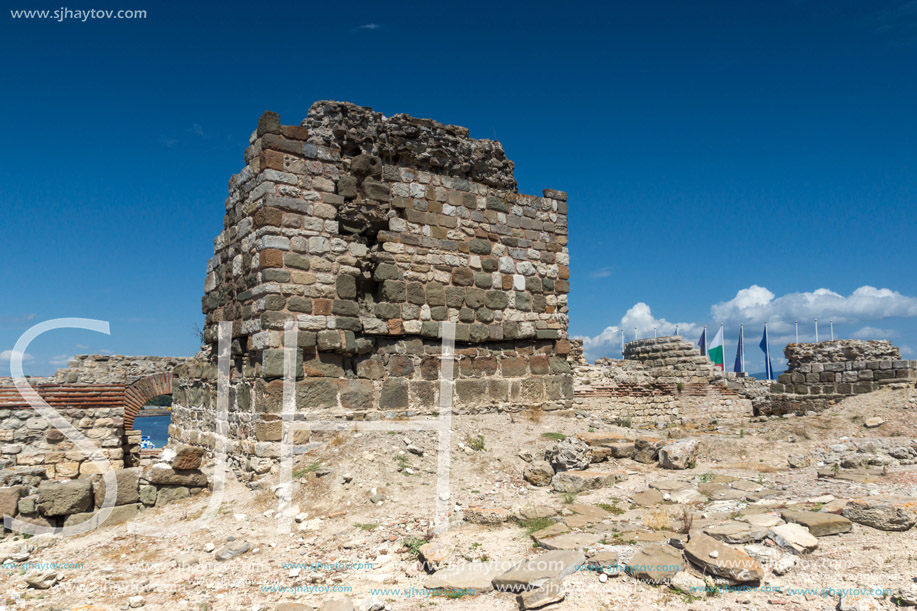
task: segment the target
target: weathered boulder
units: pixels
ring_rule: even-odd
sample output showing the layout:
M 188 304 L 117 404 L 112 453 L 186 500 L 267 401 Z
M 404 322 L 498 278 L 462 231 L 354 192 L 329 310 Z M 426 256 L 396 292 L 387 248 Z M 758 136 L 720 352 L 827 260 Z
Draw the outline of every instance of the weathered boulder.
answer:
M 764 575 L 764 571 L 761 565 L 745 552 L 738 550 L 702 533 L 694 533 L 685 547 L 684 551 L 686 558 L 706 572 L 724 578 L 737 583 L 760 581 Z
M 579 439 L 573 438 L 567 438 L 556 443 L 545 452 L 545 459 L 552 467 L 554 471 L 582 470 L 587 469 L 592 461 L 592 450 L 586 443 Z
M 55 481 L 45 480 L 39 485 L 38 502 L 38 509 L 41 514 L 47 516 L 58 516 L 86 512 L 92 504 L 92 484 L 87 478 L 82 480 Z
M 685 440 L 670 441 L 658 450 L 658 460 L 660 467 L 667 469 L 685 469 L 693 467 L 696 462 L 696 456 L 699 443 L 696 439 L 683 439 Z
M 43 572 L 31 573 L 27 573 L 25 579 L 28 586 L 37 589 L 48 589 L 54 586 L 58 582 L 60 578 L 55 571 L 41 571 Z
M 425 571 L 434 572 L 445 566 L 448 562 L 452 552 L 452 548 L 442 541 L 431 541 L 422 545 L 418 548 L 419 558 L 423 565 Z
M 852 521 L 884 531 L 902 531 L 910 529 L 917 521 L 917 513 L 914 502 L 892 497 L 872 497 L 864 499 L 858 499 L 849 501 L 842 511 L 842 515 Z
M 552 581 L 559 581 L 576 570 L 585 560 L 584 552 L 568 550 L 556 550 L 522 560 L 504 573 L 493 579 L 493 587 L 498 590 L 519 592 L 533 588 L 541 587 Z
M 554 490 L 558 492 L 579 492 L 585 490 L 602 488 L 614 484 L 618 478 L 623 479 L 623 472 L 619 471 L 609 471 L 585 470 L 583 471 L 561 471 L 555 474 L 551 482 Z
M 535 486 L 549 486 L 554 475 L 554 470 L 549 462 L 535 460 L 526 466 L 523 472 L 523 477 L 526 481 Z
M 685 569 L 685 564 L 680 551 L 669 545 L 663 544 L 646 545 L 636 553 L 626 565 L 627 572 L 639 580 L 657 584 L 668 582 L 675 574 Z
M 228 543 L 216 550 L 214 556 L 219 561 L 226 561 L 241 555 L 249 551 L 251 548 L 250 544 L 245 541 L 239 540 L 228 542 Z
M 327 601 L 320 606 L 320 611 L 356 611 L 354 604 L 351 600 L 346 598 L 344 599 L 336 599 Z
M 633 460 L 643 463 L 653 463 L 657 461 L 659 451 L 665 444 L 665 440 L 654 437 L 637 437 L 634 442 L 634 449 Z
M 822 512 L 794 511 L 787 510 L 781 513 L 784 520 L 804 525 L 814 537 L 820 537 L 848 532 L 852 530 L 852 522 L 848 519 L 842 516 L 835 514 Z

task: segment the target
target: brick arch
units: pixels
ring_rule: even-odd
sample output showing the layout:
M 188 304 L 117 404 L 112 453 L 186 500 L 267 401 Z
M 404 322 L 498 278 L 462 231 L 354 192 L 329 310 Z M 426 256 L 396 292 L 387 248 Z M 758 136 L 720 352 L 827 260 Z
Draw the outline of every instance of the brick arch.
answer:
M 128 431 L 134 429 L 134 420 L 146 402 L 156 396 L 172 394 L 172 375 L 170 371 L 149 376 L 139 379 L 125 389 L 124 417 L 124 430 Z

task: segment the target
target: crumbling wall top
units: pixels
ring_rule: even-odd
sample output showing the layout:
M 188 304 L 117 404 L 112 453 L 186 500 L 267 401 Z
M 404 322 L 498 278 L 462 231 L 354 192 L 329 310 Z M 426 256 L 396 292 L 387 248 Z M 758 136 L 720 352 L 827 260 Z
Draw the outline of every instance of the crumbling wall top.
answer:
M 800 364 L 811 363 L 837 363 L 851 361 L 901 360 L 900 350 L 887 340 L 834 340 L 815 343 L 791 343 L 787 345 L 784 352 L 788 362 L 789 371 L 795 370 Z
M 496 188 L 515 192 L 518 187 L 513 173 L 514 163 L 507 158 L 501 143 L 495 140 L 470 138 L 468 128 L 402 114 L 386 117 L 368 107 L 357 106 L 351 103 L 325 100 L 315 102 L 300 125 L 309 131 L 308 142 L 337 149 L 343 157 L 353 157 L 364 153 L 379 157 L 384 164 L 412 168 L 474 181 Z

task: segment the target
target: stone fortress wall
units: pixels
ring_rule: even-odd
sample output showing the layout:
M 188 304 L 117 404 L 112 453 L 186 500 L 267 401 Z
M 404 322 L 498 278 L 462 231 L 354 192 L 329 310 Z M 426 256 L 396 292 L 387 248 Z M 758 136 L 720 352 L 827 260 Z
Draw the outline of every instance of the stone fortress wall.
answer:
M 767 399 L 767 383 L 740 374 L 724 373 L 716 369 L 694 344 L 678 335 L 632 341 L 624 345 L 624 360 L 598 359 L 593 366 L 582 362 L 575 369 L 577 385 L 574 391 L 578 408 L 601 411 L 609 419 L 639 427 L 653 426 L 662 427 L 669 424 L 691 422 L 704 425 L 713 423 L 736 422 L 751 417 Z
M 298 330 L 296 390 L 297 410 L 320 418 L 373 419 L 437 413 L 443 322 L 455 323 L 455 412 L 569 408 L 573 394 L 567 304 L 569 269 L 566 193 L 546 189 L 541 197 L 517 193 L 512 164 L 497 141 L 470 139 L 467 129 L 403 115 L 386 117 L 367 108 L 339 102 L 316 102 L 301 125 L 282 125 L 276 113 L 264 113 L 245 153 L 245 168 L 230 180 L 223 230 L 215 241 L 214 256 L 208 263 L 202 309 L 206 315 L 205 341 L 216 348 L 218 323 L 231 320 L 233 365 L 229 433 L 236 453 L 271 457 L 279 450 L 284 326 L 292 320 Z M 187 443 L 212 446 L 215 423 L 216 360 L 179 366 L 173 381 L 173 437 Z
M 779 415 L 788 413 L 803 414 L 808 411 L 821 411 L 845 397 L 874 391 L 888 384 L 906 383 L 913 384 L 917 376 L 917 361 L 902 360 L 899 349 L 886 340 L 865 341 L 859 340 L 835 340 L 816 343 L 794 343 L 786 345 L 785 354 L 788 361 L 788 369 L 770 387 L 770 398 L 762 413 L 766 415 Z
M 130 356 L 93 354 L 94 355 L 77 355 L 70 359 L 66 368 L 58 369 L 53 380 L 59 384 L 83 383 L 88 384 L 132 384 L 141 378 L 165 372 L 171 373 L 174 368 L 190 361 L 193 357 Z

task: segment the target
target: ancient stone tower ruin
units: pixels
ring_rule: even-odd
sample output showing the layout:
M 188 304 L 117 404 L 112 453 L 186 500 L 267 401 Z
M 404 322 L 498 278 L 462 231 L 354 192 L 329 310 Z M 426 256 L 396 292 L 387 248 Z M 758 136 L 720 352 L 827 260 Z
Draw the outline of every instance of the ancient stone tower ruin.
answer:
M 238 453 L 273 457 L 280 437 L 284 325 L 293 319 L 299 328 L 296 393 L 297 411 L 318 418 L 375 419 L 436 413 L 438 403 L 442 322 L 456 322 L 455 412 L 561 408 L 570 406 L 573 392 L 567 324 L 568 262 L 566 193 L 546 189 L 541 197 L 518 194 L 512 164 L 497 141 L 470 139 L 467 129 L 403 115 L 389 117 L 346 102 L 316 102 L 300 125 L 282 125 L 278 114 L 264 113 L 245 153 L 245 168 L 230 180 L 224 225 L 208 264 L 202 308 L 206 316 L 205 341 L 216 347 L 218 322 L 231 320 L 233 362 L 229 433 Z M 213 361 L 180 366 L 175 372 L 172 437 L 187 443 L 213 445 L 217 363 Z

